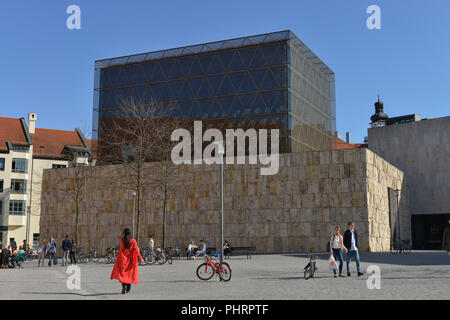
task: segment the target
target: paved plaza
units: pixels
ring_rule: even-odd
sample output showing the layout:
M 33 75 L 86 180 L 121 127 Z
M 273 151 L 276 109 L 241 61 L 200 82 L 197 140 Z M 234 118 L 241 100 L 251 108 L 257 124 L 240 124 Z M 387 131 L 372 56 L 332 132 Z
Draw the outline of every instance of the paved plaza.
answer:
M 197 278 L 195 272 L 202 260 L 174 260 L 173 264 L 143 266 L 139 267 L 139 286 L 133 286 L 130 294 L 124 295 L 120 294 L 121 287 L 116 280 L 109 280 L 112 265 L 102 264 L 85 264 L 79 265 L 81 272 L 81 290 L 68 290 L 66 284 L 67 280 L 66 267 L 37 267 L 37 261 L 26 262 L 24 268 L 0 270 L 0 299 L 99 299 L 103 300 L 118 299 L 350 299 L 450 299 L 450 257 L 443 251 L 415 251 L 408 255 L 392 255 L 388 253 L 361 253 L 361 268 L 365 273 L 369 265 L 378 265 L 381 270 L 381 289 L 369 290 L 366 285 L 368 276 L 356 277 L 355 262 L 351 264 L 352 278 L 334 278 L 328 269 L 327 254 L 317 254 L 320 258 L 317 263 L 318 270 L 314 279 L 307 280 L 303 279 L 303 268 L 307 262 L 306 255 L 255 255 L 249 260 L 244 256 L 233 257 L 228 261 L 232 269 L 232 278 L 230 282 L 219 282 L 217 276 L 208 281 L 202 281 Z

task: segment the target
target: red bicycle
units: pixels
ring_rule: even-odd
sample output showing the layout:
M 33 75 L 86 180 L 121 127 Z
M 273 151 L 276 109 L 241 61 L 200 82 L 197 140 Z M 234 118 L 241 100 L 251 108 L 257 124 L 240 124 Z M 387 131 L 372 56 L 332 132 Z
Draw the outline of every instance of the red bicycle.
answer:
M 228 263 L 224 262 L 220 263 L 218 262 L 214 263 L 207 254 L 205 256 L 205 262 L 198 266 L 196 273 L 199 279 L 204 280 L 209 280 L 215 275 L 213 274 L 218 274 L 221 279 L 226 282 L 231 279 L 231 269 Z

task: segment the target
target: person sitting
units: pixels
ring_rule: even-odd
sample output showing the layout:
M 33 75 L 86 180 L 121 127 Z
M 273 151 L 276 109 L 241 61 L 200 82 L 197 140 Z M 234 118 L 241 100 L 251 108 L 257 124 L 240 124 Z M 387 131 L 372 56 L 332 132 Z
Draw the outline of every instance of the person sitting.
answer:
M 193 257 L 195 260 L 195 257 L 202 256 L 206 254 L 206 249 L 207 247 L 204 241 L 202 240 L 198 241 L 200 242 L 200 246 L 197 251 Z
M 16 265 L 20 268 L 22 267 L 22 263 L 26 262 L 25 261 L 24 259 L 25 251 L 24 251 L 22 246 L 19 246 L 19 250 L 18 251 L 14 251 L 14 259 L 13 263 L 18 264 Z
M 195 245 L 194 241 L 191 241 L 188 246 L 187 251 L 187 258 L 190 259 L 194 255 L 197 250 L 197 246 Z

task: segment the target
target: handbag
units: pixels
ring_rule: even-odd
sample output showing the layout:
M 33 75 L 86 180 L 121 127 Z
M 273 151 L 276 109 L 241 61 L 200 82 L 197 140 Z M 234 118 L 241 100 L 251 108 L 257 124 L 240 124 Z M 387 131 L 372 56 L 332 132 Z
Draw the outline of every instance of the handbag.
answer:
M 328 261 L 329 263 L 329 269 L 332 270 L 337 270 L 336 263 L 335 259 L 334 259 L 333 255 L 331 255 Z

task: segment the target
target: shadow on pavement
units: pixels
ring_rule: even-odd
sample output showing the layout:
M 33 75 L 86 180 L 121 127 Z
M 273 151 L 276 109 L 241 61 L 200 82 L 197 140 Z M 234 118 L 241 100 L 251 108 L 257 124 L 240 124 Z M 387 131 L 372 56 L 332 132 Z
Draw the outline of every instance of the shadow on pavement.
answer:
M 74 295 L 86 297 L 103 296 L 109 295 L 107 296 L 114 295 L 123 295 L 119 292 L 109 293 L 102 293 L 88 294 L 84 294 L 72 292 L 28 292 L 22 292 L 22 294 L 44 295 Z
M 414 266 L 427 265 L 429 266 L 434 265 L 450 265 L 450 258 L 446 251 L 413 251 L 409 254 L 392 254 L 389 252 L 360 252 L 360 261 L 363 263 L 374 263 L 398 265 Z M 312 253 L 321 260 L 328 260 L 328 253 Z M 298 254 L 285 255 L 287 256 L 301 258 L 307 258 L 307 254 L 302 253 Z M 344 254 L 344 264 L 346 259 L 346 254 Z

